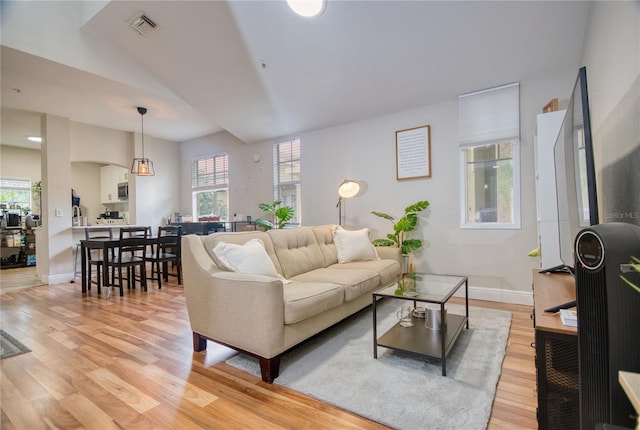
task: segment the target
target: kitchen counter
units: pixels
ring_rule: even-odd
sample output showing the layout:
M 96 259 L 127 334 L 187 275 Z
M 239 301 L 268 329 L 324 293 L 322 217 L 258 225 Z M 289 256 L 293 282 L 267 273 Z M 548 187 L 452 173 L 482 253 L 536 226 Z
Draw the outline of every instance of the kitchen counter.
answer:
M 121 224 L 91 224 L 93 225 L 83 226 L 73 226 L 72 228 L 75 232 L 76 230 L 80 231 L 84 231 L 85 228 L 90 229 L 103 228 L 108 227 L 112 228 L 133 227 L 137 227 L 137 225 Z

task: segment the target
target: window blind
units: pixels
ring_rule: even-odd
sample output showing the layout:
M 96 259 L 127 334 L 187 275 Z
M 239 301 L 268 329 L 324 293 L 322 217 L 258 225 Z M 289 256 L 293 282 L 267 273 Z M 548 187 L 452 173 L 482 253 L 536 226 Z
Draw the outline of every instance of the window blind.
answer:
M 274 177 L 277 184 L 300 182 L 300 139 L 294 139 L 289 141 L 280 142 L 274 145 Z
M 19 189 L 22 190 L 28 190 L 31 188 L 31 184 L 29 180 L 10 179 L 6 178 L 0 178 L 0 189 L 6 190 L 4 189 L 15 190 Z
M 490 144 L 502 141 L 519 139 L 519 83 L 515 83 L 489 89 L 466 94 L 459 96 L 459 119 L 460 147 L 476 146 L 480 144 Z
M 228 154 L 220 154 L 222 155 L 211 156 L 195 159 L 193 160 L 192 169 L 192 189 L 213 188 L 223 188 L 228 186 L 228 179 L 229 173 L 228 158 Z

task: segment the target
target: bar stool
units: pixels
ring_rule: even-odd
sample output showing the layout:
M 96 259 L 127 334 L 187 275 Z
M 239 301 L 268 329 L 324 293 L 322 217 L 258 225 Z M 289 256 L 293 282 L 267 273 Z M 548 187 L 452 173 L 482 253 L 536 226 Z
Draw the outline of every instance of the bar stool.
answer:
M 78 273 L 77 270 L 77 263 L 79 254 L 81 247 L 81 243 L 79 242 L 78 241 L 75 245 L 73 252 L 74 257 L 73 272 L 73 277 L 71 281 L 69 282 L 74 283 Z

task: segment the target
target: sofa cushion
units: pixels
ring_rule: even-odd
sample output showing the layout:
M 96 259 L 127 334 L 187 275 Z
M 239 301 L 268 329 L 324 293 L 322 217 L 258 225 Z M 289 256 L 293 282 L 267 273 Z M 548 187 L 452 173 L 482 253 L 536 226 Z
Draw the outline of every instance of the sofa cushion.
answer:
M 324 258 L 324 267 L 334 264 L 338 262 L 336 249 L 334 243 L 333 233 L 337 225 L 324 225 L 322 226 L 318 226 L 312 227 L 314 234 L 319 245 Z
M 340 306 L 344 300 L 343 288 L 339 285 L 325 282 L 294 282 L 284 285 L 283 289 L 284 303 L 284 324 L 293 324 L 320 314 L 330 309 Z
M 401 271 L 400 265 L 396 260 L 384 259 L 378 259 L 380 260 L 362 261 L 353 262 L 346 264 L 335 264 L 328 267 L 330 268 L 340 270 L 367 269 L 377 273 L 380 275 L 380 285 L 386 285 L 398 280 L 398 277 Z
M 222 242 L 218 242 L 213 251 L 214 260 L 216 264 L 229 271 L 261 275 L 273 277 L 277 277 L 278 274 L 272 261 L 267 254 L 265 248 L 264 243 L 259 238 L 254 238 L 241 245 Z
M 376 260 L 378 256 L 369 236 L 369 229 L 366 228 L 352 231 L 346 230 L 339 227 L 334 230 L 334 242 L 339 263 L 348 263 L 354 261 L 363 261 Z
M 318 269 L 298 275 L 291 279 L 292 281 L 309 282 L 323 282 L 342 285 L 344 289 L 344 301 L 350 301 L 360 296 L 377 288 L 380 284 L 380 276 L 376 271 L 363 268 L 358 268 L 354 267 L 350 270 L 337 269 L 335 265 L 328 268 L 324 268 Z M 341 265 L 344 266 L 350 265 L 354 263 L 349 263 Z
M 276 255 L 280 263 L 282 270 L 282 274 L 288 279 L 305 272 L 324 267 L 324 260 L 320 247 L 312 230 L 309 226 L 289 229 L 277 229 L 269 230 L 267 233 L 271 238 Z

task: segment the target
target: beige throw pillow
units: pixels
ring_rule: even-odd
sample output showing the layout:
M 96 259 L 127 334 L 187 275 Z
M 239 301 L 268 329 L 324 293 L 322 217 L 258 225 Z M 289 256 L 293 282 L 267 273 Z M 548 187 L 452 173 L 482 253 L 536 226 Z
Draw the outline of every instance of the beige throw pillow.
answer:
M 370 240 L 368 228 L 353 231 L 345 230 L 341 228 L 337 228 L 334 232 L 334 242 L 336 249 L 339 263 L 346 263 L 354 261 L 360 261 L 375 260 L 379 258 L 373 245 Z

